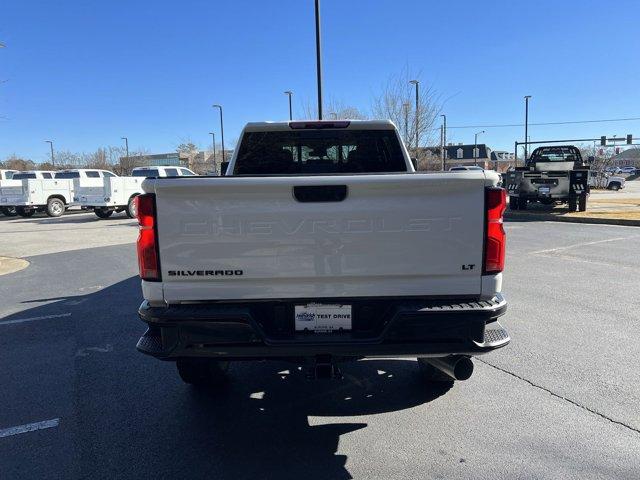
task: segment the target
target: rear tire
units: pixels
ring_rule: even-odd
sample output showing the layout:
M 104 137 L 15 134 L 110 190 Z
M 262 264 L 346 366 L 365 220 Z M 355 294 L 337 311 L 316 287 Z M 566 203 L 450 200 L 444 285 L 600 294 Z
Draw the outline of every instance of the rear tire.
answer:
M 5 216 L 12 217 L 17 215 L 17 212 L 15 207 L 1 207 L 0 210 Z
M 134 196 L 129 199 L 127 206 L 125 210 L 126 214 L 129 218 L 136 218 L 137 214 L 136 201 L 135 203 L 136 196 Z
M 616 182 L 612 183 L 608 186 L 608 189 L 614 191 L 618 191 L 620 188 L 620 184 Z
M 46 210 L 46 214 L 50 217 L 59 217 L 63 215 L 65 211 L 65 205 L 63 201 L 58 198 L 50 198 L 47 203 Z
M 581 195 L 578 200 L 578 210 L 582 212 L 586 211 L 587 205 L 587 195 Z
M 28 209 L 24 207 L 16 207 L 16 214 L 24 218 L 28 218 L 32 217 L 35 213 L 35 209 Z
M 513 196 L 509 196 L 509 209 L 512 210 L 518 210 L 518 201 L 519 201 L 518 197 Z
M 194 359 L 185 359 L 177 360 L 176 364 L 179 375 L 184 382 L 199 387 L 210 387 L 222 385 L 228 380 L 227 373 L 229 366 L 229 362 L 206 359 L 192 358 Z
M 113 213 L 113 210 L 105 208 L 95 208 L 94 211 L 95 215 L 100 218 L 103 219 L 109 218 Z
M 439 370 L 429 363 L 423 358 L 417 358 L 418 365 L 421 375 L 425 381 L 430 383 L 447 384 L 453 385 L 455 380 Z

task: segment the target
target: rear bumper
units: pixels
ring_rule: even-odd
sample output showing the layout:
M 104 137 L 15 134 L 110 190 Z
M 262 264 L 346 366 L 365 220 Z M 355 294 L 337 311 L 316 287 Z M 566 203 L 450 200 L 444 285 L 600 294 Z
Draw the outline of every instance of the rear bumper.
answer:
M 375 319 L 380 328 L 357 331 L 358 309 L 354 313 L 354 332 L 328 334 L 293 332 L 293 315 L 278 315 L 279 309 L 286 313 L 292 302 L 279 302 L 275 305 L 257 307 L 253 304 L 213 303 L 151 307 L 145 300 L 139 308 L 139 316 L 150 327 L 137 343 L 137 349 L 143 353 L 167 360 L 190 357 L 205 357 L 225 359 L 238 359 L 297 358 L 330 355 L 340 357 L 432 356 L 463 355 L 478 355 L 506 346 L 510 340 L 508 333 L 496 320 L 506 312 L 507 303 L 499 293 L 493 300 L 461 303 L 410 299 L 390 301 L 387 311 Z M 360 326 L 368 320 L 360 317 Z M 266 312 L 277 312 L 273 316 Z

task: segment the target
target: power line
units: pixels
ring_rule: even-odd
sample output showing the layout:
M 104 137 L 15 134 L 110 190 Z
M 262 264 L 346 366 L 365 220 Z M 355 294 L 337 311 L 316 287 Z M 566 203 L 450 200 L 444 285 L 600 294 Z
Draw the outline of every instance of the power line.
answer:
M 528 123 L 531 126 L 559 125 L 576 124 L 599 123 L 613 122 L 634 121 L 640 120 L 640 117 L 633 117 L 629 118 L 606 119 L 592 120 L 571 121 L 555 122 Z M 450 126 L 447 127 L 448 129 L 453 128 L 461 129 L 468 128 L 492 128 L 515 127 L 521 127 L 525 124 L 505 124 L 483 125 Z

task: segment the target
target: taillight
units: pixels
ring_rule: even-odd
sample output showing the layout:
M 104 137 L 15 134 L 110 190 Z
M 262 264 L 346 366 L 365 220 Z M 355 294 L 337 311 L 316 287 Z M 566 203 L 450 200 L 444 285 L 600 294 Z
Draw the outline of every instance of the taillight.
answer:
M 490 187 L 485 189 L 485 201 L 486 231 L 484 261 L 484 274 L 493 274 L 500 273 L 504 268 L 506 243 L 506 235 L 503 226 L 503 214 L 506 208 L 506 192 L 504 188 Z
M 137 242 L 137 251 L 140 277 L 144 280 L 153 281 L 157 281 L 161 280 L 158 254 L 155 207 L 155 194 L 140 194 L 135 198 L 138 222 L 139 224 L 139 234 Z

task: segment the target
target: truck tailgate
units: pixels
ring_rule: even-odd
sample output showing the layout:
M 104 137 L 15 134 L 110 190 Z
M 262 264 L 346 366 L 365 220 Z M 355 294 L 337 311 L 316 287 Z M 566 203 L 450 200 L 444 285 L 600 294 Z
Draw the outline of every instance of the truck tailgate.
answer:
M 482 172 L 465 173 L 284 177 L 241 177 L 148 179 L 143 186 L 145 191 L 156 193 L 157 222 L 160 260 L 164 297 L 167 302 L 230 299 L 342 298 L 392 296 L 474 296 L 480 294 L 483 255 L 485 178 Z M 310 185 L 318 192 L 329 191 L 334 187 L 346 186 L 346 197 L 341 201 L 298 201 L 293 192 L 305 192 Z

